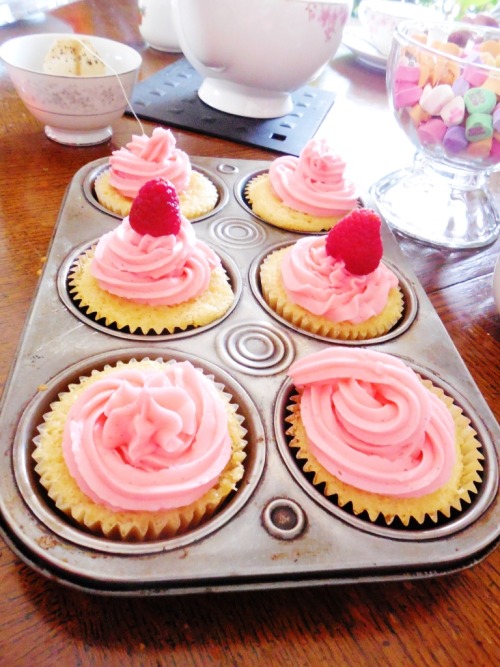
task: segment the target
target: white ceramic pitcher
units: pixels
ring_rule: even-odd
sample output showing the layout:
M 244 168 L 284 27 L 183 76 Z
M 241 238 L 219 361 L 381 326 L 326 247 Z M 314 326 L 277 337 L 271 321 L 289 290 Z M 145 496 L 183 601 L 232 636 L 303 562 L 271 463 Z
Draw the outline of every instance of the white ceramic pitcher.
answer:
M 150 46 L 155 49 L 168 52 L 179 52 L 181 51 L 174 23 L 173 15 L 172 0 L 139 0 L 139 8 L 141 17 L 139 26 L 139 30 L 145 42 Z

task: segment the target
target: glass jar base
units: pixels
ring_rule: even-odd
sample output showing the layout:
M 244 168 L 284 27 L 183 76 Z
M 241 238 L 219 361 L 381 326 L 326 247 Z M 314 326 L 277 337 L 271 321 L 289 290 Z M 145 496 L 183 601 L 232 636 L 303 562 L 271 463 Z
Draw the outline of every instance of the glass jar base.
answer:
M 436 174 L 433 178 L 428 172 L 407 168 L 387 175 L 374 184 L 369 190 L 381 214 L 392 228 L 405 235 L 430 245 L 455 249 L 467 249 L 487 246 L 495 241 L 500 231 L 500 221 L 493 202 L 487 188 L 477 185 L 460 186 L 452 179 L 445 179 Z

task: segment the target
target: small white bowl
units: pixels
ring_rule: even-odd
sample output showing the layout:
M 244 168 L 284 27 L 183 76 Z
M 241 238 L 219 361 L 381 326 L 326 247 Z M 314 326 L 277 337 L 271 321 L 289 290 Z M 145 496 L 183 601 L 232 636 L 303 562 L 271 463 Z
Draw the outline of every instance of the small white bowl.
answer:
M 112 136 L 111 124 L 124 113 L 136 82 L 142 61 L 141 55 L 134 49 L 122 43 L 108 39 L 89 35 L 56 33 L 26 35 L 6 41 L 0 48 L 0 59 L 5 63 L 6 69 L 19 96 L 33 116 L 45 125 L 45 133 L 51 139 L 59 143 L 78 146 L 93 145 L 104 142 Z M 106 65 L 106 73 L 98 76 L 67 76 L 43 73 L 43 60 L 57 39 L 76 38 L 89 41 Z

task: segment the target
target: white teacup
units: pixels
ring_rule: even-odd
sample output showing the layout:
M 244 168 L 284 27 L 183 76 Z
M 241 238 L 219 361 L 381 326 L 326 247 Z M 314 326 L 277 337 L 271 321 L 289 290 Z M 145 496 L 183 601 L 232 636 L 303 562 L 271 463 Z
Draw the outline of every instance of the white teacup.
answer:
M 385 56 L 389 54 L 395 29 L 402 20 L 409 19 L 422 19 L 437 20 L 442 19 L 442 14 L 430 8 L 405 2 L 401 0 L 361 0 L 358 9 L 358 17 L 366 31 L 368 39 L 376 49 Z
M 172 0 L 139 0 L 139 8 L 141 16 L 141 21 L 139 25 L 140 32 L 145 42 L 150 46 L 155 49 L 168 52 L 179 52 L 181 51 L 173 18 Z

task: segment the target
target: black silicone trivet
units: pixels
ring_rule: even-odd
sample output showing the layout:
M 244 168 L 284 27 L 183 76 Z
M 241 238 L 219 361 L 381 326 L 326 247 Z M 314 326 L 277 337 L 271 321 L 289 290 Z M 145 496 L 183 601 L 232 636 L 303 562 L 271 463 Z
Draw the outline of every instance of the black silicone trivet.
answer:
M 332 92 L 321 90 L 311 86 L 305 86 L 292 93 L 293 109 L 291 113 L 283 117 L 271 119 L 255 119 L 229 114 L 212 108 L 200 100 L 197 93 L 203 79 L 184 57 L 137 84 L 133 91 L 132 106 L 138 117 L 214 136 L 260 147 L 287 154 L 298 156 L 304 145 L 313 137 L 333 103 L 335 96 Z

